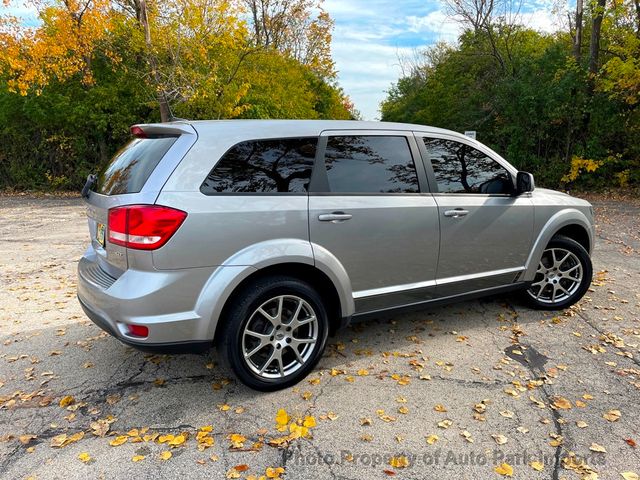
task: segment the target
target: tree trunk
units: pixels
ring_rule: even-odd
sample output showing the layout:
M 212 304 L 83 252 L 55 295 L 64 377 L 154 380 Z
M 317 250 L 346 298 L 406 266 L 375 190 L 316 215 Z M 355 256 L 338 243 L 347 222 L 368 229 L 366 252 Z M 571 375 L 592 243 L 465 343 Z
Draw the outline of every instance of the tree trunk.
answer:
M 145 43 L 147 51 L 147 60 L 151 70 L 151 74 L 158 91 L 157 97 L 160 112 L 161 122 L 168 122 L 172 120 L 172 115 L 165 91 L 161 86 L 161 78 L 159 73 L 157 60 L 152 50 L 152 44 L 150 28 L 148 18 L 148 12 L 146 0 L 138 0 L 137 4 L 139 11 L 139 21 L 143 29 L 145 36 Z
M 583 0 L 577 0 L 576 3 L 575 28 L 575 35 L 573 49 L 574 58 L 576 59 L 576 63 L 580 64 L 581 56 L 582 41 L 583 29 Z
M 599 57 L 601 33 L 601 28 L 606 4 L 606 0 L 597 0 L 596 9 L 593 14 L 593 18 L 590 42 L 590 47 L 589 70 L 590 74 L 594 75 L 597 73 L 599 65 Z

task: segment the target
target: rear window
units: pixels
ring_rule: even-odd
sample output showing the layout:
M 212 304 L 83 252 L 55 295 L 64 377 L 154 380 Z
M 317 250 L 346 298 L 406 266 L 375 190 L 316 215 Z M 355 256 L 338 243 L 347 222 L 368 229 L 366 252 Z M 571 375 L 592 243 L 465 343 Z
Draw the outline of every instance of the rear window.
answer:
M 160 161 L 177 139 L 177 135 L 157 138 L 136 138 L 125 145 L 98 175 L 96 192 L 106 195 L 114 195 L 140 192 L 149 177 Z
M 406 137 L 400 136 L 331 136 L 328 140 L 325 156 L 325 162 L 330 191 L 338 193 L 415 193 L 419 192 L 418 178 L 412 156 Z
M 239 143 L 226 152 L 206 178 L 200 188 L 201 192 L 207 195 L 213 195 L 217 193 L 305 193 L 308 188 L 316 152 L 317 138 L 288 138 L 290 139 L 252 140 Z

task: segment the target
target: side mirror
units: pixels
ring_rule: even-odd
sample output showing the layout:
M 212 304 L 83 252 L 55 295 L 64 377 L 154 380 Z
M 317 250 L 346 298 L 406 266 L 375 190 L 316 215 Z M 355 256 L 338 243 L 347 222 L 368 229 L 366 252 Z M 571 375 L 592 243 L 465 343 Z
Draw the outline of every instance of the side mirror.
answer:
M 524 194 L 522 193 L 532 192 L 535 188 L 534 178 L 532 174 L 524 171 L 518 171 L 516 178 L 516 194 L 519 195 Z

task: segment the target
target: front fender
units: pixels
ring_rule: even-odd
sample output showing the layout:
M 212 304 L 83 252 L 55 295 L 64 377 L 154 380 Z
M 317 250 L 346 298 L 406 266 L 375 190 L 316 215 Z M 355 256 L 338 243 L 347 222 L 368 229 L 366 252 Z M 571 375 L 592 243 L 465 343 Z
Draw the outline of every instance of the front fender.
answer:
M 559 211 L 549 218 L 540 231 L 533 245 L 532 249 L 525 265 L 525 272 L 522 278 L 523 281 L 532 281 L 535 277 L 536 271 L 544 250 L 551 239 L 559 230 L 568 225 L 578 225 L 584 228 L 588 232 L 590 246 L 592 251 L 594 239 L 594 227 L 583 212 L 572 208 L 567 208 Z
M 211 322 L 206 327 L 206 338 L 214 338 L 219 318 L 227 301 L 235 289 L 248 277 L 263 268 L 286 263 L 296 263 L 314 266 L 324 273 L 332 282 L 339 296 L 343 318 L 354 314 L 354 302 L 349 279 L 344 268 L 336 258 L 323 248 L 301 239 L 276 239 L 262 242 L 249 246 L 235 254 L 224 262 L 223 266 L 218 267 L 207 281 L 200 294 L 196 306 L 196 311 L 201 318 L 210 318 Z

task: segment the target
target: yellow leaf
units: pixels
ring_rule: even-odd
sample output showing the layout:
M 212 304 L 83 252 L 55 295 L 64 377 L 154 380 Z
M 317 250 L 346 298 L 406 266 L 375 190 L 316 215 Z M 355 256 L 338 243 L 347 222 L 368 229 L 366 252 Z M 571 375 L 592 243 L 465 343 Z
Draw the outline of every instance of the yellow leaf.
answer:
M 138 462 L 144 459 L 146 457 L 143 455 L 136 455 L 132 457 L 132 461 L 134 462 Z
M 59 402 L 59 406 L 63 408 L 64 408 L 74 403 L 75 401 L 74 397 L 72 396 L 64 396 Z
M 306 417 L 305 418 L 303 424 L 304 427 L 312 428 L 316 426 L 316 421 L 314 417 L 312 416 L 308 416 Z
M 409 464 L 408 458 L 405 456 L 400 456 L 396 457 L 391 457 L 388 463 L 393 467 L 396 468 L 404 468 L 408 466 Z
M 218 405 L 219 410 L 222 411 L 226 411 L 230 410 L 231 407 L 229 405 L 225 404 L 220 404 L 222 405 Z
M 84 463 L 88 463 L 91 459 L 90 454 L 89 456 L 88 452 L 83 452 L 78 455 L 79 460 L 80 460 Z
M 232 443 L 232 447 L 238 449 L 238 448 L 242 448 L 244 447 L 244 443 L 246 439 L 247 438 L 242 435 L 233 433 L 235 434 L 229 434 L 228 438 L 231 442 Z
M 361 376 L 365 376 L 369 375 L 369 374 L 368 370 L 364 369 L 361 369 L 357 371 L 357 375 Z
M 427 437 L 426 438 L 426 442 L 430 445 L 432 445 L 437 442 L 439 438 L 437 435 L 433 434 L 432 434 Z
M 281 426 L 287 425 L 289 421 L 289 416 L 287 413 L 284 409 L 279 409 L 276 416 L 276 423 Z
M 406 406 L 401 406 L 398 408 L 398 412 L 402 414 L 406 414 L 410 411 L 409 410 Z
M 275 479 L 280 478 L 280 475 L 284 473 L 285 469 L 282 467 L 277 467 L 275 468 L 271 467 L 267 467 L 265 471 L 265 474 L 267 478 Z
M 594 442 L 592 442 L 591 446 L 588 448 L 592 451 L 602 453 L 606 453 L 606 449 L 602 446 Z
M 530 464 L 530 465 L 533 469 L 537 471 L 541 471 L 544 469 L 544 465 L 542 462 L 538 461 L 532 461 Z
M 119 446 L 127 442 L 129 437 L 125 435 L 121 435 L 116 437 L 108 443 L 112 446 Z
M 186 441 L 186 437 L 182 434 L 176 436 L 172 439 L 167 442 L 167 444 L 173 447 L 178 446 L 182 444 Z
M 571 409 L 572 407 L 571 402 L 567 399 L 563 397 L 559 396 L 556 396 L 553 401 L 553 405 L 558 409 Z
M 167 450 L 160 453 L 160 459 L 164 461 L 165 461 L 171 458 L 172 456 L 172 452 Z
M 640 476 L 634 472 L 632 471 L 626 471 L 628 472 L 623 472 L 619 474 L 626 480 L 639 480 L 640 478 Z
M 510 465 L 506 463 L 502 463 L 501 465 L 495 467 L 494 470 L 497 473 L 503 476 L 512 477 L 513 475 L 513 467 Z
M 602 416 L 607 420 L 611 422 L 614 422 L 618 420 L 621 416 L 621 412 L 618 410 L 613 409 L 607 412 Z
M 434 411 L 442 413 L 447 412 L 447 408 L 440 404 L 438 404 L 434 406 Z

